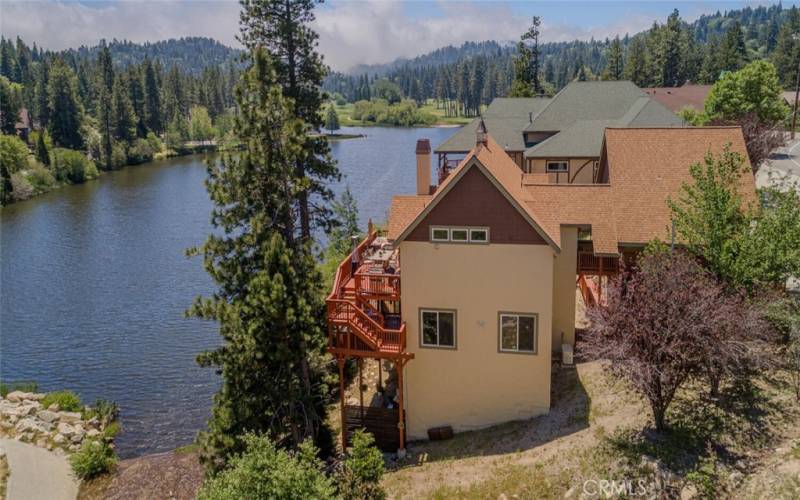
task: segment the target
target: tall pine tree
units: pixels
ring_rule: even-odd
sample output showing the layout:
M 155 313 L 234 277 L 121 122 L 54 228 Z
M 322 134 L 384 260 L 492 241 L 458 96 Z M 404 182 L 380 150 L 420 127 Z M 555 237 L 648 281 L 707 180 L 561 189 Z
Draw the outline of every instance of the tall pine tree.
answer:
M 77 96 L 77 80 L 73 71 L 63 60 L 57 59 L 50 68 L 47 88 L 48 100 L 48 128 L 52 139 L 55 144 L 64 147 L 77 149 L 81 147 L 83 143 L 80 131 L 82 115 L 82 108 Z

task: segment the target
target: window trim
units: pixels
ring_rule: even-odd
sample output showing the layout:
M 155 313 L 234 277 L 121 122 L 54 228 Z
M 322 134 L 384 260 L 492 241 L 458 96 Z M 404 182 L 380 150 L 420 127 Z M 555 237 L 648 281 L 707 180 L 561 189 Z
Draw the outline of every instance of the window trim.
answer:
M 498 334 L 497 339 L 498 353 L 505 354 L 538 355 L 539 327 L 539 313 L 505 311 L 498 311 Z M 527 317 L 532 317 L 534 320 L 534 328 L 533 351 L 519 350 L 518 348 L 513 350 L 503 348 L 502 343 L 502 320 L 504 316 Z M 517 346 L 519 346 L 519 321 L 517 324 Z
M 546 163 L 546 167 L 545 169 L 546 173 L 568 173 L 570 169 L 570 164 L 569 160 L 548 160 Z M 565 165 L 565 169 L 551 169 L 551 164 L 561 164 Z
M 431 225 L 429 228 L 429 242 L 437 244 L 443 243 L 466 244 L 478 244 L 482 245 L 489 244 L 491 240 L 491 232 L 489 226 L 435 226 Z M 467 235 L 466 240 L 454 240 L 452 236 L 452 231 L 466 231 Z M 484 231 L 486 235 L 486 240 L 473 240 L 472 235 L 473 231 Z M 447 239 L 440 239 L 434 238 L 434 231 L 447 231 Z
M 418 316 L 419 322 L 419 336 L 418 343 L 420 348 L 431 349 L 457 350 L 458 341 L 457 338 L 457 310 L 455 309 L 420 307 Z M 432 312 L 437 314 L 437 342 L 439 338 L 438 323 L 438 315 L 441 313 L 448 313 L 453 315 L 453 345 L 436 345 L 424 343 L 423 318 L 423 314 L 426 312 Z

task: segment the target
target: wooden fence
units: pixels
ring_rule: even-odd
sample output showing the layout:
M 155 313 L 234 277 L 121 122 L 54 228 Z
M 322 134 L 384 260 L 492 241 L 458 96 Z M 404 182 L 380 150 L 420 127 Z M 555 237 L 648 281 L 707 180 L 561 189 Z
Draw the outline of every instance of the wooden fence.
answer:
M 374 436 L 377 447 L 386 452 L 396 452 L 399 447 L 399 435 L 398 431 L 399 413 L 397 408 L 392 409 L 372 407 L 364 407 L 362 420 L 362 408 L 357 405 L 345 405 L 345 413 L 347 437 L 347 442 L 352 444 L 352 437 L 356 430 L 363 428 Z

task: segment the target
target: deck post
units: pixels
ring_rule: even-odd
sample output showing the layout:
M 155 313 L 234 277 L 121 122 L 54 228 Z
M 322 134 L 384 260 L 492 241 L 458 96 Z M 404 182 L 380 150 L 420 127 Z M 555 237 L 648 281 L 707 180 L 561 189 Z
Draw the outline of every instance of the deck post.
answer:
M 344 370 L 344 367 L 346 358 L 343 356 L 338 356 L 337 358 L 340 382 L 339 386 L 340 390 L 341 422 L 341 430 L 342 434 L 341 438 L 342 444 L 342 452 L 346 453 L 347 444 L 346 431 L 347 433 L 346 422 L 345 399 Z
M 376 359 L 378 366 L 378 385 L 381 390 L 383 386 L 382 383 L 382 362 L 380 358 Z
M 405 444 L 404 421 L 404 408 L 403 385 L 403 369 L 405 360 L 401 358 L 396 360 L 395 365 L 397 372 L 398 394 L 398 415 L 399 419 L 398 423 L 399 439 L 399 448 L 397 454 L 398 458 L 405 458 L 406 454 Z
M 603 284 L 604 266 L 604 258 L 600 256 L 599 261 L 599 275 L 598 298 L 598 305 L 601 304 Z
M 363 426 L 364 414 L 363 388 L 362 371 L 363 359 L 358 357 L 358 378 L 359 388 L 360 410 L 360 415 Z

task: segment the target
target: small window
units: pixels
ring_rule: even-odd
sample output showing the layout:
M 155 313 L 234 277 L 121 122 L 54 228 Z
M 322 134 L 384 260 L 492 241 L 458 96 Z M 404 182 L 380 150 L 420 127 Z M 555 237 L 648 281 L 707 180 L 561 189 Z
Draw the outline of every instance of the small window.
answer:
M 548 173 L 561 172 L 568 172 L 569 168 L 569 165 L 567 161 L 548 161 L 546 166 L 546 170 Z
M 432 347 L 455 348 L 455 339 L 456 317 L 455 311 L 433 310 L 422 309 L 421 312 L 420 332 L 421 336 L 420 340 L 421 346 L 428 347 Z
M 450 235 L 451 241 L 456 242 L 468 242 L 468 229 L 454 229 L 456 228 L 450 230 Z
M 446 242 L 450 240 L 449 235 L 449 230 L 446 228 L 431 228 L 431 240 L 439 242 Z
M 524 314 L 509 314 L 501 313 L 499 316 L 499 337 L 500 351 L 505 352 L 514 352 L 534 354 L 537 352 L 537 316 Z
M 488 229 L 470 229 L 470 242 L 477 243 L 488 243 Z

